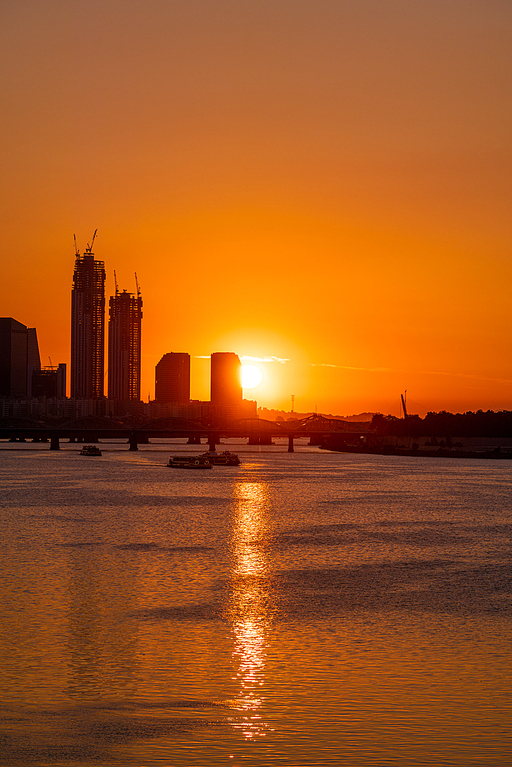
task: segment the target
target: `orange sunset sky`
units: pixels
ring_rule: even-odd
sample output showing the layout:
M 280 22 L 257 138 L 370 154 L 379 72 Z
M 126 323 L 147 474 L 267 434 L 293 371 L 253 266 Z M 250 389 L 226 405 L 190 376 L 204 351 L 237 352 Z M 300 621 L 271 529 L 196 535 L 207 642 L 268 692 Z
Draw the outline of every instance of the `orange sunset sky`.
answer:
M 505 0 L 39 0 L 2 0 L 0 11 L 2 294 L 0 313 L 37 328 L 43 364 L 70 361 L 70 295 L 74 258 L 73 233 L 82 252 L 98 228 L 94 252 L 107 268 L 107 300 L 114 290 L 114 268 L 120 287 L 134 292 L 136 271 L 144 300 L 142 397 L 154 396 L 154 367 L 165 351 L 188 351 L 192 358 L 191 397 L 209 399 L 209 353 L 223 350 L 258 359 L 265 380 L 246 395 L 262 406 L 289 410 L 294 393 L 296 410 L 346 414 L 373 411 L 398 414 L 400 392 L 406 390 L 411 411 L 423 415 L 429 410 L 512 409 L 511 298 L 512 3 Z

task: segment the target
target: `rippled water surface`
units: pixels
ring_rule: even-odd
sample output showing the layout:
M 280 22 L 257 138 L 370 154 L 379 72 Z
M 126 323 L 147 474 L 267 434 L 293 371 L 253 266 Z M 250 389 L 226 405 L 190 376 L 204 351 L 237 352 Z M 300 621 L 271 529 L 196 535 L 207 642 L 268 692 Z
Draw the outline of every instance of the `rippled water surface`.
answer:
M 511 535 L 512 463 L 505 462 L 331 454 L 304 446 L 289 455 L 284 445 L 264 448 L 228 445 L 239 452 L 243 465 L 197 472 L 165 468 L 169 454 L 200 449 L 184 445 L 150 444 L 133 453 L 123 444 L 102 444 L 103 457 L 80 457 L 78 445 L 64 444 L 58 453 L 43 445 L 0 443 L 1 520 L 0 765 L 124 766 L 129 767 L 180 766 L 423 765 L 512 765 L 511 710 Z

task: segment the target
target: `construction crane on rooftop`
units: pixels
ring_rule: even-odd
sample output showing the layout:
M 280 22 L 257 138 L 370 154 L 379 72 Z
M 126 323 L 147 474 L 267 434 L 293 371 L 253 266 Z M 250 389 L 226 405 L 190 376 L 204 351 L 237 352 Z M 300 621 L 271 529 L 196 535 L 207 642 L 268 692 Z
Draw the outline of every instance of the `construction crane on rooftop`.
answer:
M 137 299 L 138 297 L 139 299 L 141 294 L 138 281 L 136 271 L 135 274 L 135 279 L 137 295 Z
M 85 252 L 91 255 L 93 255 L 92 252 L 92 250 L 97 233 L 97 228 L 94 232 L 90 245 L 88 242 L 87 247 Z

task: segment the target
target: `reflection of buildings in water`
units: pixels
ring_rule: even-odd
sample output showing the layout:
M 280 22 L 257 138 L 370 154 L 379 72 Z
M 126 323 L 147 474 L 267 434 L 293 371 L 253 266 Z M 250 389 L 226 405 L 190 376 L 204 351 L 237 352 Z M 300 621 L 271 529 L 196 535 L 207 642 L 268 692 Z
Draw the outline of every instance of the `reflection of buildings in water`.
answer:
M 264 735 L 268 727 L 262 720 L 259 711 L 263 701 L 262 692 L 265 676 L 267 634 L 270 620 L 269 565 L 265 546 L 269 536 L 268 522 L 269 484 L 242 481 L 236 484 L 235 495 L 236 505 L 234 511 L 232 534 L 233 561 L 232 578 L 231 613 L 234 637 L 234 648 L 233 657 L 238 666 L 237 676 L 240 686 L 238 702 L 245 714 L 241 727 L 246 739 Z

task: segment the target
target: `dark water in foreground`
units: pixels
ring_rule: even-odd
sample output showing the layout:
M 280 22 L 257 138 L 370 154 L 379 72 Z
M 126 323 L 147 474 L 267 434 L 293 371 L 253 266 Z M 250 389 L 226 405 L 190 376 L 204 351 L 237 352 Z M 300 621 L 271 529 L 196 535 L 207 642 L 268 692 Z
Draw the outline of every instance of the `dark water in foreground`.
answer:
M 305 447 L 290 456 L 283 447 L 238 449 L 243 465 L 197 473 L 164 468 L 167 457 L 177 446 L 149 445 L 132 454 L 122 445 L 102 445 L 102 458 L 80 458 L 76 444 L 52 454 L 47 446 L 1 444 L 0 449 L 1 516 L 0 765 L 123 766 L 127 767 L 233 765 L 373 765 L 496 765 L 512 765 L 511 538 L 512 467 L 510 462 L 421 459 L 326 453 Z

